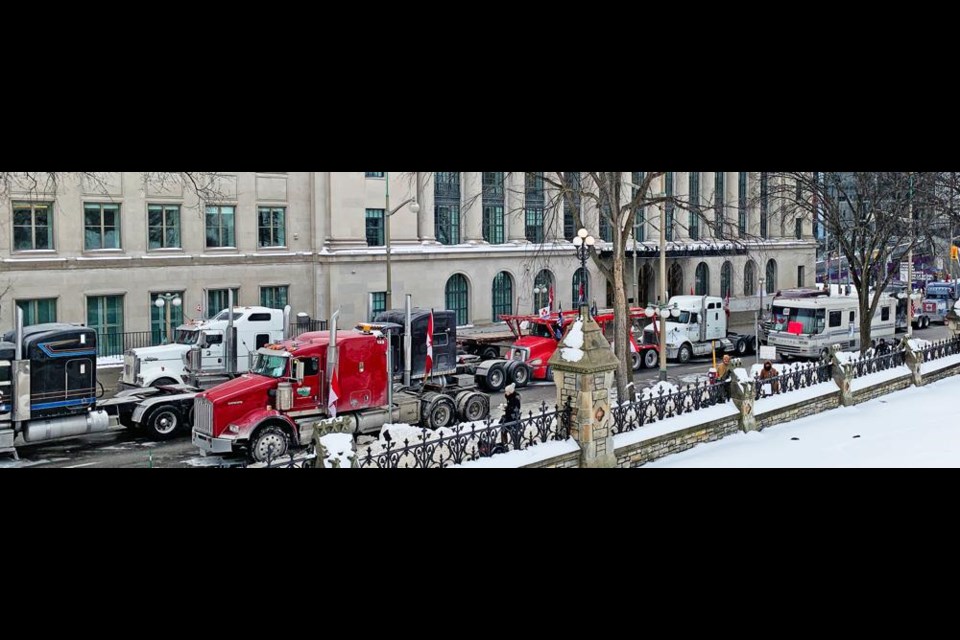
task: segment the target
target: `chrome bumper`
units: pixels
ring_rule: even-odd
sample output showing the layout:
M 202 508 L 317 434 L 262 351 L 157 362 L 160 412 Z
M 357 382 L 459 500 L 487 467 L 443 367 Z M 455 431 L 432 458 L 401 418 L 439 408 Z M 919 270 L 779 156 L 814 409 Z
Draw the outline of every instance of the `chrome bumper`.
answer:
M 195 446 L 207 453 L 212 453 L 216 454 L 233 452 L 236 440 L 232 438 L 216 438 L 200 433 L 192 429 L 192 441 Z

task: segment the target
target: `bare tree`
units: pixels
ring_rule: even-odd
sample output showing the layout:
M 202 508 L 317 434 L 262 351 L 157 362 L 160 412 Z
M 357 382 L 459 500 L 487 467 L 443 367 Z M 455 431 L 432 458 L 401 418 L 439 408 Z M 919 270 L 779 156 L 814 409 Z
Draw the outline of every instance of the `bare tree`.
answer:
M 884 289 L 893 279 L 894 271 L 886 267 L 892 258 L 903 255 L 929 241 L 929 233 L 943 218 L 943 208 L 937 192 L 938 177 L 934 174 L 895 172 L 780 172 L 769 174 L 771 214 L 782 222 L 799 218 L 813 220 L 824 226 L 837 245 L 840 253 L 847 261 L 849 273 L 858 296 L 861 353 L 870 347 L 871 339 L 871 323 Z

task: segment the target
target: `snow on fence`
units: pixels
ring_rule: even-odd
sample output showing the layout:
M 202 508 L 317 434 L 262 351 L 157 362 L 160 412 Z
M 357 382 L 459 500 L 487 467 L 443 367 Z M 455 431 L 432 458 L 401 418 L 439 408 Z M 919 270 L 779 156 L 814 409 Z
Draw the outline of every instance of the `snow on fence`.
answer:
M 730 400 L 726 383 L 719 382 L 712 384 L 698 382 L 682 388 L 659 385 L 640 394 L 638 399 L 630 403 L 622 403 L 611 407 L 614 422 L 610 434 L 615 435 L 631 431 L 648 424 L 683 414 L 697 411 L 701 409 L 728 402 Z M 679 390 L 671 392 L 671 388 Z

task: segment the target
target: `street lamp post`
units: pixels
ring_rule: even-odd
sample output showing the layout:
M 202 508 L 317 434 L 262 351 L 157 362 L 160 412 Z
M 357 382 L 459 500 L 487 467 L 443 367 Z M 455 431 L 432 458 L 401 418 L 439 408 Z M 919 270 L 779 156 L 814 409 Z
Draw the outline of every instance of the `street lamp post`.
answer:
M 760 290 L 760 306 L 757 319 L 755 322 L 755 330 L 757 334 L 757 340 L 759 344 L 761 329 L 761 323 L 763 319 L 763 298 L 765 283 L 764 277 L 759 277 L 758 281 Z M 757 363 L 759 363 L 759 347 L 757 350 Z
M 680 309 L 675 304 L 671 305 L 667 305 L 665 301 L 659 301 L 656 303 L 652 303 L 644 310 L 646 317 L 655 318 L 654 322 L 660 322 L 658 327 L 660 350 L 660 367 L 658 381 L 666 381 L 667 377 L 666 358 L 666 321 L 671 317 L 679 317 L 680 313 Z
M 584 295 L 581 304 L 588 304 L 587 300 L 590 293 L 585 282 L 587 273 L 586 268 L 586 262 L 590 247 L 594 245 L 595 239 L 589 234 L 585 228 L 581 228 L 572 240 L 576 254 L 581 264 L 581 276 L 580 283 L 584 291 Z
M 165 308 L 166 343 L 172 343 L 171 310 L 171 306 L 175 306 L 179 307 L 183 302 L 178 294 L 165 293 L 167 294 L 159 294 L 155 302 L 155 306 L 161 309 Z
M 384 172 L 385 186 L 385 208 L 384 235 L 386 258 L 386 281 L 385 306 L 387 310 L 392 309 L 392 282 L 391 259 L 391 219 L 392 215 L 411 202 L 410 208 L 414 215 L 418 214 L 420 209 L 415 197 L 409 198 L 392 210 L 390 208 L 389 181 L 389 173 Z
M 533 288 L 533 290 L 535 307 L 534 311 L 539 313 L 539 309 L 543 307 L 539 302 L 541 294 L 546 294 L 548 291 L 546 287 L 542 287 L 538 285 Z

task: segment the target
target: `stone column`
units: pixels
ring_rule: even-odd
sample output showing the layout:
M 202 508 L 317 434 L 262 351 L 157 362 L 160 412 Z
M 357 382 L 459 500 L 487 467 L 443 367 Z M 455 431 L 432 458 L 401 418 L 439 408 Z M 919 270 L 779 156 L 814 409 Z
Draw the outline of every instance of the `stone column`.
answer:
M 481 194 L 482 182 L 482 174 L 478 172 L 462 172 L 463 181 L 462 198 L 462 217 L 463 225 L 462 242 L 473 244 L 483 243 L 482 222 L 482 198 Z
M 736 368 L 743 366 L 740 359 L 736 358 L 731 361 L 731 380 L 728 387 L 731 399 L 740 412 L 739 425 L 742 432 L 757 431 L 758 427 L 753 410 L 756 397 L 755 381 L 751 379 L 740 380 L 736 374 Z
M 519 244 L 528 242 L 525 237 L 525 185 L 525 172 L 510 172 L 510 175 L 505 177 L 506 189 L 505 197 L 507 237 L 507 241 Z
M 833 368 L 833 379 L 840 390 L 841 394 L 841 406 L 852 406 L 855 404 L 851 387 L 851 383 L 855 377 L 853 365 L 849 363 L 842 363 L 837 356 L 840 351 L 837 345 L 831 345 L 830 350 L 830 357 Z
M 419 185 L 419 198 L 420 210 L 418 214 L 418 219 L 419 239 L 422 243 L 431 244 L 436 244 L 435 232 L 434 175 L 432 172 L 418 172 L 417 177 L 417 181 Z
M 923 382 L 921 372 L 921 361 L 922 355 L 914 351 L 910 345 L 908 340 L 905 336 L 902 340 L 901 345 L 904 350 L 904 361 L 911 371 L 912 380 L 913 386 L 922 386 Z
M 613 374 L 618 362 L 597 324 L 589 314 L 588 307 L 584 305 L 579 318 L 568 327 L 564 338 L 549 361 L 552 370 L 557 391 L 557 404 L 563 406 L 570 397 L 572 407 L 570 434 L 581 447 L 580 467 L 616 467 L 616 458 L 611 431 L 613 421 L 610 408 L 609 391 L 613 385 Z

